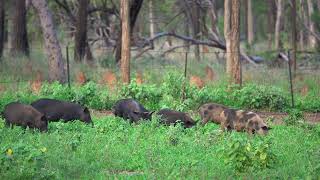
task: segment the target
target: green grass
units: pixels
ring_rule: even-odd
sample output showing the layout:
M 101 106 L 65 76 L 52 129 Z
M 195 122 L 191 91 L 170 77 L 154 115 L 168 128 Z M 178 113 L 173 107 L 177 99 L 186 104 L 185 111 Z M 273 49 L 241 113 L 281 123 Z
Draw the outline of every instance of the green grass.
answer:
M 175 127 L 159 125 L 156 118 L 151 122 L 131 125 L 121 119 L 110 116 L 100 117 L 93 115 L 96 128 L 92 128 L 77 121 L 73 123 L 50 123 L 48 133 L 40 133 L 29 130 L 25 131 L 18 127 L 12 129 L 4 127 L 3 120 L 0 120 L 0 179 L 162 179 L 210 179 L 243 178 L 255 179 L 259 178 L 282 179 L 320 179 L 320 126 L 309 126 L 296 123 L 294 118 L 289 120 L 294 125 L 290 126 L 275 126 L 267 137 L 251 137 L 244 133 L 220 133 L 218 125 L 210 124 L 204 127 L 198 126 L 191 129 L 184 129 L 179 126 Z M 110 109 L 116 100 L 130 96 L 136 99 L 151 110 L 158 110 L 165 107 L 187 112 L 191 112 L 192 117 L 199 122 L 200 118 L 196 111 L 201 104 L 208 102 L 221 103 L 231 107 L 253 110 L 287 111 L 291 109 L 288 88 L 287 69 L 266 69 L 265 66 L 254 68 L 244 67 L 244 73 L 247 78 L 241 90 L 235 86 L 228 86 L 224 74 L 224 66 L 211 57 L 205 57 L 201 63 L 196 62 L 190 58 L 187 74 L 205 77 L 204 69 L 207 64 L 213 68 L 217 76 L 217 80 L 209 83 L 206 87 L 200 90 L 185 84 L 186 99 L 182 100 L 182 91 L 185 80 L 183 76 L 183 56 L 176 54 L 166 58 L 144 58 L 135 60 L 132 66 L 132 76 L 139 70 L 146 74 L 145 84 L 139 86 L 133 81 L 127 86 L 118 86 L 114 91 L 104 85 L 98 83 L 106 69 L 116 69 L 112 58 L 108 57 L 99 59 L 96 67 L 90 67 L 83 64 L 71 63 L 71 76 L 74 83 L 76 73 L 83 70 L 91 81 L 82 87 L 73 83 L 71 90 L 65 85 L 44 83 L 39 95 L 32 92 L 28 81 L 33 79 L 37 70 L 42 70 L 47 80 L 47 64 L 41 52 L 31 53 L 32 71 L 27 68 L 28 60 L 24 58 L 5 58 L 0 67 L 1 81 L 8 82 L 0 84 L 7 89 L 0 93 L 0 112 L 5 105 L 13 101 L 29 103 L 41 97 L 46 97 L 77 102 L 92 109 L 99 110 Z M 318 71 L 304 75 L 304 80 L 297 82 L 295 92 L 297 112 L 305 111 L 320 112 L 320 92 Z M 310 87 L 307 95 L 301 95 L 297 90 L 306 84 Z
M 180 127 L 168 127 L 161 125 L 155 120 L 141 124 L 131 125 L 120 118 L 108 117 L 94 117 L 95 129 L 85 125 L 80 122 L 66 123 L 50 123 L 49 128 L 49 133 L 34 132 L 30 130 L 25 131 L 18 127 L 11 129 L 3 127 L 2 120 L 0 126 L 0 145 L 1 149 L 0 160 L 0 176 L 4 179 L 103 179 L 107 178 L 152 179 L 207 179 L 244 177 L 255 178 L 293 178 L 304 179 L 308 177 L 316 179 L 320 177 L 319 163 L 320 159 L 320 126 L 313 127 L 312 130 L 297 127 L 275 126 L 267 137 L 250 137 L 244 133 L 220 133 L 217 125 L 211 124 L 204 127 L 197 126 L 191 129 L 184 129 Z M 268 168 L 257 169 L 250 166 L 246 172 L 239 173 L 224 162 L 223 148 L 235 138 L 239 138 L 254 145 L 266 142 L 271 142 L 267 150 L 274 154 L 276 161 Z M 12 155 L 7 154 L 9 148 L 13 151 Z

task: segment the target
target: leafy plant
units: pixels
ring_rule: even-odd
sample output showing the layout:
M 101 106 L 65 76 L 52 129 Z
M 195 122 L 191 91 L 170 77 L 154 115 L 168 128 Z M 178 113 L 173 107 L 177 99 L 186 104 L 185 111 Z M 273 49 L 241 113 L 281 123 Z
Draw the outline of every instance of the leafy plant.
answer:
M 292 126 L 300 124 L 304 122 L 304 119 L 303 112 L 297 109 L 291 109 L 290 111 L 289 109 L 288 116 L 284 118 L 284 123 L 285 121 L 286 125 L 294 125 Z
M 260 139 L 257 143 L 245 137 L 237 136 L 232 134 L 226 145 L 220 150 L 223 159 L 225 164 L 235 170 L 236 173 L 241 173 L 254 170 L 270 168 L 275 162 L 276 157 L 270 149 L 271 143 L 268 141 Z

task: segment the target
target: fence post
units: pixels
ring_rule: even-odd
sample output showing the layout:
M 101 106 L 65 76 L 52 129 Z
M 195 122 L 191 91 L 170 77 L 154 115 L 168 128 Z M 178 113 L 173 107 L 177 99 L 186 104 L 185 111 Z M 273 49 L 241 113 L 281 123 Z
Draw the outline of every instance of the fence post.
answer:
M 185 60 L 184 75 L 184 79 L 185 77 L 183 86 L 182 91 L 182 100 L 185 100 L 186 96 L 185 89 L 186 89 L 187 77 L 187 71 L 188 57 L 188 52 L 185 52 Z
M 188 57 L 188 52 L 185 52 L 185 65 L 184 74 L 185 80 L 187 77 L 187 71 Z
M 291 66 L 291 62 L 290 51 L 288 51 L 288 64 L 289 74 L 290 88 L 291 98 L 291 102 L 292 108 L 296 107 L 294 105 L 294 99 L 293 84 L 292 77 Z
M 69 48 L 67 44 L 66 49 L 66 54 L 67 68 L 67 73 L 68 87 L 71 88 L 70 79 L 70 74 L 69 59 Z

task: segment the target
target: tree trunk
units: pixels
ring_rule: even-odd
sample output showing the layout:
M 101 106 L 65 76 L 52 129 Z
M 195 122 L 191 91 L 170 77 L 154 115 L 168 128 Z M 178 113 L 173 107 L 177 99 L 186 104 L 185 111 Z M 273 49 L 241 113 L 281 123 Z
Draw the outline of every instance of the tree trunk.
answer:
M 300 0 L 300 13 L 302 18 L 302 22 L 303 20 L 305 24 L 307 24 L 308 27 L 309 25 L 309 20 L 306 13 L 305 4 L 304 5 L 305 0 Z M 304 25 L 301 25 L 299 35 L 299 42 L 300 50 L 302 50 L 302 52 L 305 48 L 305 32 L 303 27 Z
M 193 33 L 193 38 L 196 39 L 200 39 L 200 13 L 199 6 L 196 2 L 192 2 L 192 17 Z M 198 61 L 200 61 L 200 47 L 199 45 L 195 45 L 194 48 L 195 59 Z
M 133 29 L 139 13 L 143 3 L 143 0 L 133 0 L 130 6 L 130 17 L 129 15 L 130 21 L 130 29 Z M 122 41 L 121 40 L 122 38 L 121 31 L 122 33 L 121 26 L 120 25 L 120 29 L 118 37 L 119 40 L 116 46 L 116 49 L 115 58 L 117 65 L 120 61 L 121 57 L 121 50 L 122 44 L 121 46 Z M 132 31 L 131 33 L 130 31 L 130 37 L 131 35 Z
M 296 21 L 296 0 L 291 0 L 292 2 L 291 14 L 292 22 L 292 46 L 293 50 L 292 55 L 292 61 L 294 69 L 294 75 L 295 73 L 297 68 L 296 63 L 296 59 L 297 43 L 297 38 L 296 40 L 297 36 Z
M 271 49 L 272 45 L 272 39 L 274 31 L 275 24 L 274 9 L 275 3 L 274 5 L 274 0 L 269 0 L 267 1 L 268 11 L 267 18 L 268 23 L 267 28 L 268 26 L 268 48 Z
M 190 28 L 190 24 L 189 21 L 190 23 L 188 16 L 186 12 L 183 14 L 185 14 L 184 19 L 185 19 L 184 22 L 184 32 L 185 36 L 189 37 L 190 35 L 190 31 L 189 26 Z M 189 48 L 190 44 L 188 41 L 184 41 L 184 45 L 186 46 L 185 49 L 188 53 L 190 48 L 190 46 Z
M 0 0 L 0 59 L 3 55 L 3 51 L 5 39 L 5 12 L 5 0 Z
M 150 38 L 153 38 L 155 34 L 154 22 L 153 9 L 153 0 L 149 0 L 149 12 L 150 28 Z
M 129 1 L 127 0 L 121 0 L 120 3 L 120 7 L 121 21 L 122 37 L 121 39 L 122 43 L 121 50 L 121 74 L 123 83 L 130 83 L 130 33 L 129 14 Z
M 26 21 L 27 23 L 26 14 L 26 4 L 25 0 L 12 0 L 13 6 L 12 29 L 11 50 L 12 51 L 10 51 L 12 55 L 19 54 L 29 55 L 29 47 L 27 35 L 27 27 Z
M 317 44 L 316 38 L 313 35 L 313 33 L 317 33 L 315 31 L 315 25 L 312 19 L 312 16 L 314 12 L 314 9 L 312 0 L 307 0 L 309 17 L 309 28 L 312 33 L 309 33 L 309 38 L 308 36 L 309 42 L 309 46 L 312 48 L 316 48 Z
M 248 10 L 247 15 L 247 19 L 248 27 L 247 28 L 248 32 L 247 30 L 248 43 L 249 45 L 253 45 L 252 44 L 254 40 L 254 35 L 253 20 L 252 2 L 252 0 L 247 0 L 247 4 Z
M 232 70 L 232 58 L 231 53 L 229 53 L 231 50 L 231 41 L 230 37 L 231 29 L 231 8 L 231 1 L 233 0 L 225 0 L 224 3 L 224 32 L 226 48 L 226 72 L 228 76 L 228 78 L 231 78 Z
M 55 29 L 53 22 L 52 15 L 48 7 L 46 0 L 32 0 L 32 3 L 37 12 L 39 16 L 43 34 L 43 36 L 45 43 L 45 47 L 49 63 L 49 76 L 51 81 L 58 81 L 61 83 L 65 83 L 66 79 L 63 60 L 60 45 L 58 41 Z
M 243 24 L 244 24 L 243 26 L 245 39 L 248 43 L 248 0 L 243 0 L 242 2 L 244 10 L 244 16 L 243 20 L 244 18 L 243 22 L 244 20 Z
M 283 4 L 282 0 L 277 0 L 277 15 L 276 19 L 275 34 L 275 48 L 277 51 L 280 47 L 281 40 L 280 39 L 280 32 L 282 15 L 283 8 Z
M 229 0 L 225 0 L 225 5 L 224 3 L 225 9 L 225 22 L 224 31 L 226 41 L 226 45 L 227 51 L 226 50 L 227 58 L 227 72 L 228 76 L 230 79 L 231 83 L 240 84 L 241 84 L 241 76 L 240 55 L 239 43 L 240 37 L 240 1 Z
M 233 0 L 231 6 L 231 32 L 230 36 L 231 40 L 231 51 L 229 51 L 232 55 L 232 75 L 233 83 L 240 84 L 241 84 L 242 79 L 241 78 L 241 74 L 240 55 L 240 1 L 235 1 Z
M 80 62 L 82 61 L 84 57 L 86 52 L 87 32 L 87 17 L 88 13 L 87 10 L 88 4 L 88 0 L 79 0 L 79 6 L 76 19 L 76 24 L 75 39 L 75 44 L 74 57 L 76 62 Z
M 209 14 L 211 21 L 211 29 L 214 34 L 213 34 L 215 39 L 219 40 L 220 39 L 219 34 L 220 34 L 217 26 L 217 22 L 218 20 L 216 10 L 216 3 L 215 5 L 214 1 L 210 1 L 212 2 L 210 7 L 209 8 Z

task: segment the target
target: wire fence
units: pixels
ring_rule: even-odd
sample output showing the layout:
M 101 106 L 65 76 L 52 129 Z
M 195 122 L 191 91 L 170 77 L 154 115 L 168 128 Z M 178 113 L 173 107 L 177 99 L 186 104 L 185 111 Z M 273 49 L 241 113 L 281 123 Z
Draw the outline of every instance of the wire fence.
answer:
M 214 84 L 218 82 L 226 81 L 225 74 L 226 64 L 225 60 L 226 56 L 226 52 L 222 51 L 209 51 L 205 48 L 200 48 L 199 54 L 195 53 L 193 49 L 185 50 L 187 49 L 171 50 L 166 49 L 160 50 L 150 50 L 141 54 L 142 50 L 138 50 L 132 51 L 131 67 L 131 77 L 138 79 L 142 82 L 147 83 L 161 83 L 168 72 L 181 74 L 197 86 L 202 86 L 198 83 L 209 84 Z M 319 71 L 320 67 L 320 55 L 309 51 L 298 51 L 297 56 L 298 68 L 296 72 L 292 71 L 291 76 L 288 61 L 278 57 L 277 51 L 254 52 L 254 54 L 267 54 L 269 58 L 258 56 L 251 56 L 254 63 L 248 62 L 243 58 L 241 58 L 241 78 L 244 83 L 255 83 L 260 85 L 281 87 L 291 92 L 296 93 L 305 94 L 308 89 L 314 88 L 313 84 L 320 84 L 320 75 Z M 10 56 L 9 50 L 7 47 L 0 70 L 0 90 L 10 87 L 16 90 L 30 86 L 35 82 L 49 81 L 48 66 L 45 53 L 42 48 L 30 48 L 31 52 L 37 52 L 37 54 L 30 52 L 30 58 L 14 58 Z M 114 61 L 112 50 L 109 48 L 92 49 L 92 53 L 96 55 L 94 64 L 80 63 L 75 63 L 74 58 L 74 47 L 62 47 L 65 64 L 65 69 L 67 73 L 67 80 L 71 85 L 76 84 L 82 84 L 88 81 L 93 81 L 97 83 L 108 83 L 109 80 L 120 82 L 120 69 Z M 104 52 L 98 56 L 96 52 L 102 51 Z M 290 62 L 290 55 L 288 57 Z

